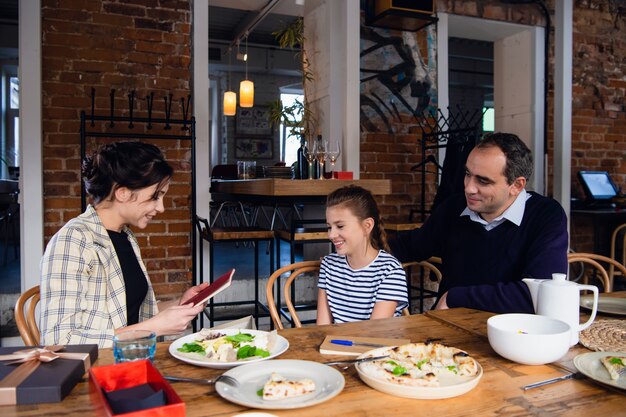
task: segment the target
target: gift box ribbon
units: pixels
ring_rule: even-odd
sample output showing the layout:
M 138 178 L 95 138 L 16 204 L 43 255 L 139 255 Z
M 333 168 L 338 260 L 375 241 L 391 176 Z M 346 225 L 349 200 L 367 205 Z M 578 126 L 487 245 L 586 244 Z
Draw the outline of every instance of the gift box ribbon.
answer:
M 6 363 L 7 365 L 16 364 L 22 364 L 0 381 L 0 405 L 13 404 L 17 404 L 17 387 L 33 373 L 38 368 L 41 363 L 47 363 L 60 358 L 74 360 L 83 360 L 85 372 L 91 366 L 89 353 L 75 352 L 77 353 L 61 352 L 65 346 L 56 345 L 40 348 L 33 348 L 15 351 L 11 354 L 4 355 L 0 355 L 0 361 L 11 361 Z

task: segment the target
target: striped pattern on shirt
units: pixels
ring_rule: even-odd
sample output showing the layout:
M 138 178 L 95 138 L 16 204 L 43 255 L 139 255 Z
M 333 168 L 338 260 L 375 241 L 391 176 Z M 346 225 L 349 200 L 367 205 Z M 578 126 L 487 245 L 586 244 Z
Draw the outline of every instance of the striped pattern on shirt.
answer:
M 402 310 L 408 306 L 408 299 L 405 272 L 397 259 L 381 249 L 378 255 L 367 267 L 356 270 L 350 267 L 345 256 L 334 253 L 324 257 L 321 263 L 318 288 L 325 290 L 334 323 L 340 323 L 365 320 L 369 320 L 376 301 L 394 301 L 398 303 L 396 309 L 395 316 L 400 316 Z

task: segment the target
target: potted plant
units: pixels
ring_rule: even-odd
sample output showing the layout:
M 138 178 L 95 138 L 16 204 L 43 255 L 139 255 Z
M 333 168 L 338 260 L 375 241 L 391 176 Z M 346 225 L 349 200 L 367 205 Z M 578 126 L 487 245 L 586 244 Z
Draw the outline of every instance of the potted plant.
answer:
M 290 135 L 300 136 L 302 141 L 311 138 L 315 130 L 316 121 L 308 102 L 307 97 L 307 87 L 310 82 L 314 80 L 307 54 L 304 48 L 305 39 L 303 18 L 299 17 L 286 27 L 273 33 L 281 48 L 285 48 L 298 49 L 296 56 L 300 59 L 302 70 L 303 101 L 297 100 L 291 106 L 284 106 L 280 100 L 270 103 L 270 117 L 272 122 L 276 124 L 284 124 L 289 130 Z

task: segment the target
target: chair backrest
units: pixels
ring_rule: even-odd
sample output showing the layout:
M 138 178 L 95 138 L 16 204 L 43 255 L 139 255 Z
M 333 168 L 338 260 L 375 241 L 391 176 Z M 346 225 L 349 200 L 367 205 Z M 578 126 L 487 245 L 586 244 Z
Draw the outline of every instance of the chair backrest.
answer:
M 605 292 L 612 292 L 612 282 L 606 268 L 603 264 L 611 265 L 616 268 L 626 277 L 626 267 L 617 261 L 608 257 L 601 255 L 589 253 L 568 253 L 568 263 L 571 264 L 579 262 L 583 263 L 583 265 L 588 265 L 594 268 L 597 272 L 596 276 L 602 281 Z M 585 273 L 585 279 L 587 276 Z
M 618 262 L 622 265 L 626 265 L 626 222 L 616 227 L 612 234 L 611 240 L 610 257 Z M 613 284 L 616 273 L 614 264 L 610 264 L 608 274 L 609 272 L 609 279 L 612 285 Z M 617 241 L 621 239 L 621 256 L 618 258 L 616 252 L 618 248 Z
M 266 291 L 267 301 L 272 319 L 277 329 L 282 329 L 284 328 L 282 323 L 279 310 L 280 306 L 276 306 L 274 295 L 274 284 L 284 273 L 289 273 L 284 285 L 283 296 L 288 309 L 296 327 L 303 327 L 298 317 L 291 298 L 291 286 L 294 280 L 305 273 L 312 272 L 319 272 L 320 266 L 320 261 L 304 261 L 285 266 L 277 270 L 270 276 L 266 285 Z M 276 291 L 280 291 L 279 287 Z
M 39 345 L 40 339 L 40 334 L 35 313 L 35 311 L 37 304 L 40 300 L 40 286 L 35 286 L 20 295 L 16 303 L 14 313 L 16 322 L 20 335 L 26 346 L 35 346 Z
M 402 263 L 402 267 L 406 270 L 413 267 L 420 267 L 420 273 L 425 273 L 428 275 L 424 276 L 432 281 L 440 282 L 442 278 L 442 274 L 440 270 L 434 264 L 441 264 L 441 259 L 437 257 L 432 257 L 427 260 L 421 261 L 420 262 L 414 261 Z M 407 290 L 410 297 L 410 292 L 411 280 L 410 282 L 411 277 L 407 275 Z M 403 316 L 407 316 L 411 314 L 409 308 L 405 308 L 402 312 Z M 431 278 L 431 274 L 434 275 L 435 279 Z

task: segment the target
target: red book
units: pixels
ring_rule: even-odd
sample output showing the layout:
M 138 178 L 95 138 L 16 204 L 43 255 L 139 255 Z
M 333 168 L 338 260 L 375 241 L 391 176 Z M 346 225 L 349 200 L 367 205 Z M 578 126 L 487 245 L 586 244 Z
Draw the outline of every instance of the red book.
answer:
M 236 269 L 231 269 L 230 271 L 224 274 L 216 280 L 206 288 L 185 302 L 185 305 L 189 304 L 193 304 L 193 306 L 204 303 L 231 285 L 232 279 Z

